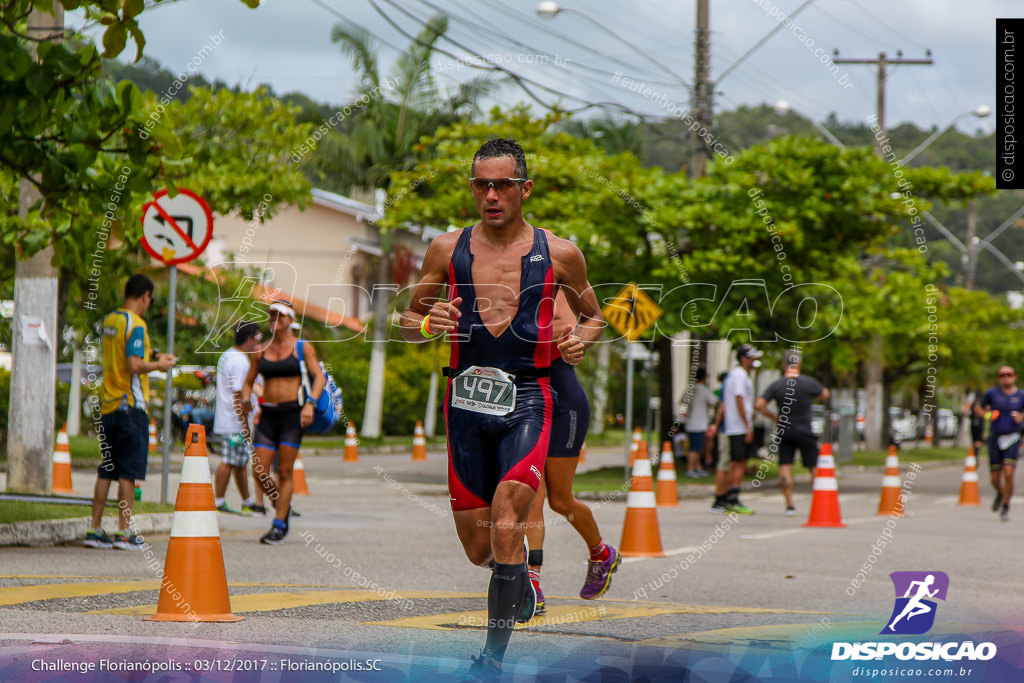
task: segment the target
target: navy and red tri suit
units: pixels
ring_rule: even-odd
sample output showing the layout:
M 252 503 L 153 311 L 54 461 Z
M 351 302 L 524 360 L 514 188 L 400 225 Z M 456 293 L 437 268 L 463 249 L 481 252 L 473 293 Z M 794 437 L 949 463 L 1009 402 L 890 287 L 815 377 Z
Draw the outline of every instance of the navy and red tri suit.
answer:
M 490 506 L 498 484 L 503 481 L 519 481 L 537 490 L 549 446 L 554 399 L 548 376 L 550 364 L 555 291 L 554 269 L 545 232 L 535 227 L 532 249 L 522 258 L 518 309 L 506 330 L 497 338 L 487 329 L 480 316 L 472 273 L 471 226 L 463 229 L 452 255 L 449 267 L 450 300 L 462 297 L 457 330 L 451 334 L 450 370 L 444 410 L 447 427 L 449 459 L 449 492 L 452 509 L 458 511 Z M 513 411 L 499 417 L 452 406 L 452 377 L 472 366 L 497 368 L 513 376 L 516 389 L 516 403 Z

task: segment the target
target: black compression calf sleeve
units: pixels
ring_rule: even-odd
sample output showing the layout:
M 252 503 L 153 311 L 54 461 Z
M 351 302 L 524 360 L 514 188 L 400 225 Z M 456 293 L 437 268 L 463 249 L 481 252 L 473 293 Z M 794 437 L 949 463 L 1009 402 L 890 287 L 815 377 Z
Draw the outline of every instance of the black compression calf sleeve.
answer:
M 543 558 L 543 552 L 542 548 L 537 550 L 530 550 L 528 554 L 528 560 L 527 564 L 530 566 L 535 566 L 539 567 L 542 566 Z
M 517 613 L 524 598 L 529 580 L 526 563 L 511 565 L 495 563 L 488 591 L 488 613 L 487 636 L 483 651 L 498 661 L 502 661 L 514 627 Z

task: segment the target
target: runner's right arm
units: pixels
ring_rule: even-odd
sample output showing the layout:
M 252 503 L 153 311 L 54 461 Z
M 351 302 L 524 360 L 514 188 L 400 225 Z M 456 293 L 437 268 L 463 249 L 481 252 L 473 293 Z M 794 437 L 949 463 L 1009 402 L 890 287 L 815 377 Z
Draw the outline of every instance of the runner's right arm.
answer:
M 455 232 L 438 236 L 430 244 L 424 257 L 420 280 L 414 288 L 409 305 L 400 318 L 402 335 L 409 342 L 425 342 L 424 332 L 429 332 L 430 336 L 456 331 L 458 324 L 457 319 L 461 315 L 458 309 L 461 297 L 449 302 L 441 299 L 444 286 L 448 281 L 448 269 L 459 233 Z M 424 319 L 429 315 L 429 320 L 425 329 L 420 329 Z

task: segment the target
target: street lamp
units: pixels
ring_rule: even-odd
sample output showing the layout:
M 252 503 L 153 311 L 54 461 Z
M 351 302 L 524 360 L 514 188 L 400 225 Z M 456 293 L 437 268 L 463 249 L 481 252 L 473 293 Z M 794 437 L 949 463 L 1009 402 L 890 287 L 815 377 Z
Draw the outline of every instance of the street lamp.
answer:
M 990 115 L 991 109 L 986 105 L 981 105 L 970 111 L 962 113 L 955 118 L 944 128 L 937 131 L 930 136 L 901 160 L 901 165 L 905 165 L 931 144 L 935 140 L 962 119 L 972 115 L 978 118 L 984 118 Z
M 813 126 L 830 142 L 841 149 L 845 149 L 845 145 L 828 130 L 811 118 L 807 118 Z M 774 111 L 780 115 L 784 115 L 795 111 L 786 101 L 779 101 L 773 107 Z
M 563 7 L 552 1 L 546 0 L 538 3 L 535 10 L 538 16 L 547 19 L 551 19 L 563 12 L 568 12 L 580 15 L 612 37 L 628 46 L 635 51 L 670 75 L 686 88 L 690 87 L 687 82 L 669 67 L 639 47 L 616 33 L 606 26 L 591 17 L 587 13 L 571 8 Z

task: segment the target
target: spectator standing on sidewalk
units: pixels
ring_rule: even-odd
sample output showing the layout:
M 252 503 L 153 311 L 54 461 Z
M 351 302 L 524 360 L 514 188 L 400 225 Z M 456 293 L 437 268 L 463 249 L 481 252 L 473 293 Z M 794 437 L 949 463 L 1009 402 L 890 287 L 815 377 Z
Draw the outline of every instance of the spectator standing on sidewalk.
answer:
M 145 480 L 148 461 L 149 423 L 146 406 L 149 396 L 148 373 L 156 370 L 167 373 L 177 360 L 173 355 L 158 352 L 154 360 L 148 360 L 152 354 L 147 327 L 142 317 L 153 302 L 154 283 L 145 275 L 135 274 L 125 284 L 123 305 L 103 320 L 103 386 L 99 435 L 102 457 L 94 490 L 92 517 L 92 527 L 87 533 L 84 546 L 103 549 L 130 549 L 142 547 L 145 542 L 130 530 L 136 482 Z M 117 531 L 112 539 L 102 528 L 102 516 L 112 481 L 118 481 L 117 495 L 120 512 Z

